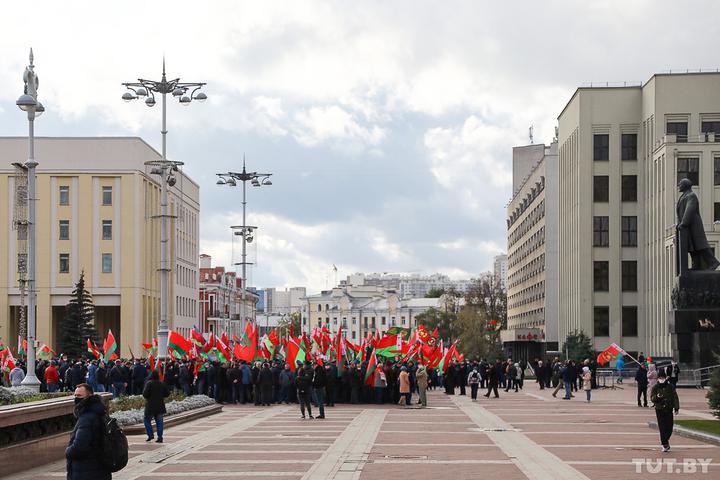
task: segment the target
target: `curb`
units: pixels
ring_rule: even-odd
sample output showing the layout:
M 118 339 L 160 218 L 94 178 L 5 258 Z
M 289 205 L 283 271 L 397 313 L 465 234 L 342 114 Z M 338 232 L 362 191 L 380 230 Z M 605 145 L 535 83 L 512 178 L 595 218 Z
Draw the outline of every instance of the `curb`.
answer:
M 712 444 L 720 446 L 720 436 L 715 435 L 684 427 L 678 425 L 674 425 L 673 433 L 684 437 L 693 439 Z M 649 428 L 657 430 L 657 422 L 652 421 L 648 423 Z
M 221 412 L 223 407 L 221 404 L 216 404 L 170 416 L 165 419 L 163 423 L 165 428 L 171 427 L 192 421 L 197 419 L 216 414 Z M 146 433 L 144 424 L 135 424 L 122 427 L 123 432 L 127 435 L 137 435 Z

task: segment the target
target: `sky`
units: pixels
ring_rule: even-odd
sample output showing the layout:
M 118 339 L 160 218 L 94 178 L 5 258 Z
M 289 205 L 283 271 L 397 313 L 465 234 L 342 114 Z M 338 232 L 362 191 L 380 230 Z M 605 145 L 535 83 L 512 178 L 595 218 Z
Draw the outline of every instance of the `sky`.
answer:
M 206 82 L 207 102 L 184 107 L 172 102 L 168 109 L 168 158 L 185 162 L 185 172 L 201 186 L 200 252 L 212 255 L 214 264 L 227 265 L 238 261 L 239 244 L 233 245 L 229 227 L 241 222 L 241 189 L 217 186 L 215 173 L 241 170 L 244 155 L 249 170 L 272 173 L 272 186 L 248 189 L 248 224 L 260 227 L 249 252 L 255 264 L 249 282 L 259 287 L 306 286 L 311 293 L 333 285 L 337 265 L 339 280 L 354 272 L 443 273 L 457 279 L 474 277 L 492 268 L 492 257 L 506 250 L 505 207 L 512 194 L 511 147 L 529 143 L 528 127 L 533 124 L 535 143 L 551 142 L 557 117 L 577 87 L 598 82 L 642 82 L 658 71 L 719 68 L 720 60 L 711 48 L 720 40 L 720 28 L 714 16 L 715 1 L 672 2 L 663 0 L 523 1 L 261 1 L 165 2 L 64 1 L 10 2 L 0 20 L 0 135 L 26 135 L 26 121 L 14 104 L 22 89 L 22 73 L 32 46 L 45 115 L 35 123 L 37 136 L 139 136 L 160 149 L 160 108 L 122 102 L 123 83 L 139 78 L 159 79 L 164 54 L 169 76 L 191 82 Z

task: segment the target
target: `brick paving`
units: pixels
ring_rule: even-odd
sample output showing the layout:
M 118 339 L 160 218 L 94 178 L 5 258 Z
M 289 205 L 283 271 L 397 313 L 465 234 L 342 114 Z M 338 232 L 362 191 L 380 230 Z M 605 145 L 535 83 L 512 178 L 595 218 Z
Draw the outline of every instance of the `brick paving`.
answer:
M 528 383 L 523 392 L 501 392 L 501 398 L 471 402 L 468 397 L 449 397 L 438 391 L 429 394 L 430 409 L 390 406 L 342 405 L 326 409 L 327 420 L 301 420 L 296 406 L 255 407 L 251 406 L 226 406 L 221 414 L 167 429 L 164 444 L 144 443 L 144 436 L 129 437 L 131 460 L 127 468 L 112 477 L 119 480 L 271 478 L 275 479 L 382 479 L 399 478 L 456 480 L 484 478 L 519 479 L 602 479 L 703 477 L 699 469 L 694 474 L 686 459 L 711 459 L 706 478 L 720 478 L 720 447 L 675 435 L 671 440 L 672 452 L 665 454 L 659 452 L 658 433 L 648 428 L 647 422 L 654 419 L 654 410 L 636 407 L 632 383 L 623 390 L 596 390 L 589 405 L 580 395 L 570 401 L 553 398 L 548 390 L 539 390 L 535 384 Z M 704 391 L 681 389 L 681 418 L 709 418 Z M 64 478 L 64 462 L 59 462 L 32 469 L 9 478 L 16 480 L 44 480 Z M 649 459 L 652 473 L 633 462 L 641 458 Z M 675 465 L 657 464 L 657 459 L 677 461 Z

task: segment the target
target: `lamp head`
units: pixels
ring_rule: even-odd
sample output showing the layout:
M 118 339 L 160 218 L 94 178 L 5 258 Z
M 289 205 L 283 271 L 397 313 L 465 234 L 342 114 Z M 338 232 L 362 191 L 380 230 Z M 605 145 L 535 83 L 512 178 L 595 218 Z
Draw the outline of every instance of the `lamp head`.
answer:
M 146 105 L 149 107 L 153 107 L 155 104 L 156 103 L 154 98 L 152 97 L 148 97 L 145 101 Z
M 272 184 L 271 180 L 268 178 L 267 178 L 263 180 L 262 185 L 267 186 L 271 186 Z
M 148 93 L 146 89 L 142 87 L 141 87 L 136 90 L 136 95 L 139 97 L 143 97 L 148 95 Z
M 260 185 L 260 183 L 257 178 L 253 178 L 251 182 L 252 185 L 256 187 L 259 187 Z
M 191 102 L 191 101 L 190 97 L 186 96 L 182 96 L 179 101 L 181 105 L 188 106 Z
M 21 110 L 26 111 L 37 106 L 37 102 L 31 95 L 27 94 L 23 94 L 17 99 L 16 104 Z
M 207 100 L 207 96 L 205 93 L 201 92 L 200 92 L 196 95 L 195 95 L 194 99 L 200 102 L 205 102 L 203 101 Z
M 42 103 L 38 101 L 36 106 L 35 109 L 35 113 L 36 117 L 40 116 L 43 112 L 44 114 L 45 109 Z
M 174 176 L 169 176 L 167 179 L 168 186 L 173 187 L 176 183 L 176 177 Z
M 172 91 L 172 95 L 176 97 L 183 95 L 185 93 L 184 89 L 180 88 L 181 87 L 177 87 Z
M 233 178 L 229 178 L 226 182 L 226 184 L 233 187 L 237 185 L 235 179 Z
M 225 185 L 226 183 L 226 181 L 221 177 L 217 180 L 216 184 L 219 185 Z
M 129 92 L 127 92 L 122 95 L 122 99 L 127 102 L 129 102 L 137 98 L 136 96 Z

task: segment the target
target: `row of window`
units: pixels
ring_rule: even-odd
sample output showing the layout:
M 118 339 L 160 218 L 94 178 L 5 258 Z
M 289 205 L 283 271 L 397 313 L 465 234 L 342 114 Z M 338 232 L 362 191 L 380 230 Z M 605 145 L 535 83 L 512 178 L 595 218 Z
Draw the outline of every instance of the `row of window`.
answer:
M 66 253 L 59 253 L 58 273 L 70 273 L 70 254 Z M 102 261 L 102 273 L 112 273 L 112 253 L 104 253 L 101 255 Z
M 622 306 L 622 337 L 638 337 L 637 306 Z M 610 336 L 610 318 L 608 306 L 596 306 L 594 309 L 594 318 L 593 331 L 595 337 L 601 336 L 605 337 Z
M 609 134 L 595 134 L 593 137 L 593 160 L 600 161 L 605 161 L 609 160 Z M 637 160 L 637 134 L 633 133 L 634 134 L 623 133 L 621 136 L 621 160 Z
M 594 291 L 598 292 L 609 291 L 610 287 L 609 272 L 609 261 L 594 261 L 593 278 Z M 623 260 L 621 270 L 621 291 L 637 291 L 637 261 L 631 260 L 627 261 Z
M 70 240 L 70 220 L 59 220 L 59 240 Z M 102 240 L 112 240 L 112 220 L 102 220 Z
M 609 216 L 593 216 L 593 246 L 598 247 L 608 247 L 610 243 L 609 240 Z M 632 247 L 637 246 L 637 216 L 621 216 L 621 246 L 626 247 Z
M 64 206 L 70 206 L 70 186 L 66 185 L 60 185 L 58 199 L 59 197 L 59 205 Z M 101 197 L 103 206 L 111 206 L 113 199 L 113 193 L 112 186 L 102 186 L 102 193 Z
M 597 175 L 593 177 L 593 202 L 604 203 L 609 202 L 609 176 L 601 175 Z M 624 202 L 637 202 L 637 175 L 622 175 L 621 180 L 621 200 Z

